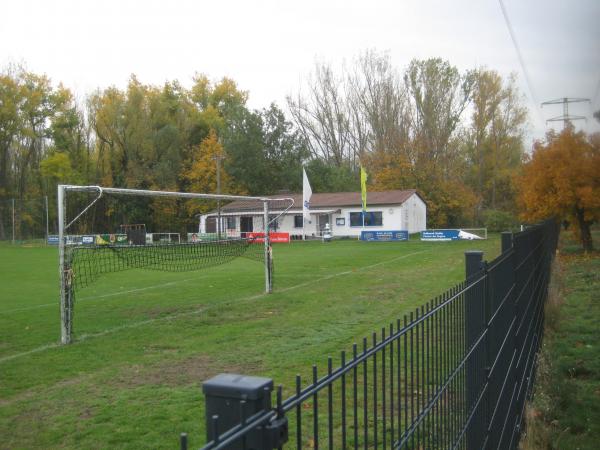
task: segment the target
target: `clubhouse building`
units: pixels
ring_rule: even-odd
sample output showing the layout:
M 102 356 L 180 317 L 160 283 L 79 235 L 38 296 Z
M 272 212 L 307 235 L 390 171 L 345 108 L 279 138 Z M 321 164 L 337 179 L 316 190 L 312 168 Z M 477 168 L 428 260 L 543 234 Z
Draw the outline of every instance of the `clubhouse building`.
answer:
M 313 193 L 310 200 L 310 214 L 311 220 L 303 223 L 302 206 L 302 194 L 276 195 L 269 198 L 292 197 L 295 204 L 272 225 L 272 231 L 289 233 L 291 238 L 302 238 L 303 231 L 306 237 L 320 237 L 328 224 L 334 237 L 359 237 L 362 230 L 379 231 L 405 230 L 413 234 L 426 229 L 426 203 L 414 188 L 413 190 L 395 190 L 376 192 L 368 192 L 367 201 L 367 212 L 364 216 L 364 225 L 361 209 L 361 192 Z M 239 202 L 235 201 L 221 207 L 221 229 L 230 235 L 235 235 L 262 230 L 263 212 L 259 210 L 249 211 Z M 199 233 L 213 233 L 217 231 L 217 212 L 213 211 L 200 216 Z M 273 215 L 279 212 L 273 210 Z

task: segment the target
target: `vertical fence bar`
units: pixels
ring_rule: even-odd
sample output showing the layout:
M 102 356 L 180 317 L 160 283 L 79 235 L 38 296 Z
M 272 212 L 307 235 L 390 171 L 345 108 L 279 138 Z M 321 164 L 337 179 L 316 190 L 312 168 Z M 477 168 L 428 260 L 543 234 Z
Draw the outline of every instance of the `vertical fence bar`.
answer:
M 396 373 L 397 383 L 397 398 L 398 420 L 398 427 L 397 425 L 398 433 L 398 441 L 402 435 L 401 431 L 402 427 L 402 409 L 404 405 L 401 402 L 401 339 L 399 336 L 396 341 L 397 361 Z M 400 319 L 397 319 L 396 324 L 397 332 L 399 332 L 401 327 Z
M 385 344 L 382 349 L 381 364 L 381 374 L 382 382 L 381 380 L 382 400 L 382 431 L 383 449 L 386 450 L 386 393 L 386 357 Z M 385 342 L 385 328 L 382 328 L 382 343 Z
M 389 357 L 390 359 L 389 363 L 390 395 L 390 409 L 391 431 L 391 435 L 390 442 L 393 444 L 395 436 L 395 424 L 394 401 L 394 345 L 395 341 L 393 339 L 390 343 Z M 394 331 L 393 327 L 393 323 L 390 323 L 390 337 L 393 336 Z
M 342 448 L 346 449 L 347 444 L 346 429 L 346 374 L 345 368 L 346 364 L 346 355 L 345 351 L 341 351 L 341 366 L 343 370 L 341 380 L 341 391 L 342 423 Z
M 405 410 L 404 419 L 404 434 L 406 434 L 408 427 L 408 407 L 409 403 L 408 398 L 408 346 L 408 333 L 405 333 L 404 336 L 404 396 L 404 412 Z M 407 317 L 408 316 L 404 315 L 403 320 L 404 328 L 408 327 L 407 326 Z
M 300 450 L 302 447 L 302 423 L 301 408 L 301 404 L 299 401 L 296 407 L 296 444 L 297 450 Z M 301 377 L 298 373 L 296 376 L 296 397 L 300 398 L 301 390 Z
M 358 448 L 358 391 L 357 381 L 358 373 L 358 368 L 355 363 L 353 370 L 353 410 L 354 440 L 354 449 L 357 450 Z M 357 361 L 356 360 L 358 356 L 357 351 L 357 345 L 355 342 L 353 345 L 353 361 Z
M 333 391 L 332 382 L 330 382 L 327 387 L 328 401 L 328 440 L 329 450 L 333 450 Z M 328 356 L 328 377 L 331 378 L 332 374 L 332 358 Z
M 367 450 L 368 446 L 368 386 L 367 382 L 368 378 L 367 367 L 367 359 L 365 358 L 363 362 L 363 417 L 364 439 L 364 449 Z M 366 354 L 367 350 L 367 340 L 366 336 L 363 340 L 363 354 Z
M 373 418 L 373 435 L 374 448 L 377 449 L 378 441 L 378 417 L 377 413 L 378 409 L 377 380 L 377 352 L 373 352 L 373 409 L 374 413 Z M 375 348 L 377 344 L 377 334 L 373 332 L 372 336 L 373 348 Z
M 414 338 L 413 334 L 414 328 L 411 327 L 410 332 L 410 381 L 411 379 L 410 388 L 410 392 L 411 414 L 411 418 L 410 427 L 414 422 L 415 415 L 414 400 Z M 414 448 L 414 432 L 411 437 L 411 444 Z M 413 314 L 411 311 L 410 316 L 410 323 L 412 326 L 413 320 Z
M 479 300 L 477 296 L 478 289 L 468 287 L 472 285 L 476 274 L 481 270 L 481 265 L 483 258 L 483 251 L 467 251 L 465 254 L 465 263 L 467 290 L 465 293 L 465 318 L 466 346 L 465 351 L 468 352 L 472 343 L 476 340 L 479 329 L 478 325 L 480 320 L 477 313 L 479 309 L 476 304 Z M 476 349 L 467 361 L 466 366 L 466 395 L 467 405 L 469 412 L 474 406 L 478 395 L 477 360 L 478 351 Z M 467 448 L 472 449 L 478 448 L 478 436 L 481 430 L 477 430 L 476 427 L 480 422 L 474 417 L 471 422 L 467 425 Z
M 15 221 L 16 223 L 15 214 L 15 200 L 16 199 L 12 198 L 12 240 L 11 242 L 14 246 L 15 242 Z
M 502 253 L 504 253 L 510 250 L 513 246 L 513 233 L 511 232 L 502 232 L 501 235 L 501 249 Z
M 319 446 L 318 413 L 318 394 L 316 390 L 313 396 L 313 431 L 314 449 L 318 450 Z M 313 386 L 316 386 L 318 381 L 317 372 L 317 366 L 313 364 Z

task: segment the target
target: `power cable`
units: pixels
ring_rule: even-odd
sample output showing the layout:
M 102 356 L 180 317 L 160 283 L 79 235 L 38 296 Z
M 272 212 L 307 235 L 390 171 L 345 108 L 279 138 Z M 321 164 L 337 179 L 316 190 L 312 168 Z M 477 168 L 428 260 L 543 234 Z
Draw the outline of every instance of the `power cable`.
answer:
M 509 33 L 517 54 L 519 62 L 525 78 L 532 99 L 536 107 L 535 109 L 542 125 L 545 129 L 546 124 L 540 110 L 540 104 L 538 100 L 532 83 L 519 47 L 513 28 L 502 0 L 499 0 L 499 2 Z

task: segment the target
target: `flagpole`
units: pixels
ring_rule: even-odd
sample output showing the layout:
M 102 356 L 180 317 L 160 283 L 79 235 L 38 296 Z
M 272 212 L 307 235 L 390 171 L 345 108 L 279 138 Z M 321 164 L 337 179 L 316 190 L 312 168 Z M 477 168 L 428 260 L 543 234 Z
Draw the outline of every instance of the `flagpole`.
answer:
M 303 187 L 302 208 L 303 232 L 302 230 L 303 236 L 303 240 L 305 240 L 305 223 L 308 219 L 310 224 L 310 199 L 312 195 L 312 191 L 307 175 L 303 166 Z
M 362 212 L 361 217 L 362 215 L 362 226 L 361 231 L 364 231 L 365 223 L 365 214 L 366 212 L 363 208 Z M 361 237 L 359 235 L 359 241 Z
M 305 219 L 303 215 L 302 221 L 303 219 L 302 235 L 302 240 L 305 241 Z
M 366 190 L 367 174 L 364 168 L 361 163 L 360 168 L 361 194 L 361 210 L 362 222 L 361 235 L 364 231 L 365 225 L 365 216 L 367 208 L 367 194 Z M 360 235 L 359 238 L 360 241 Z

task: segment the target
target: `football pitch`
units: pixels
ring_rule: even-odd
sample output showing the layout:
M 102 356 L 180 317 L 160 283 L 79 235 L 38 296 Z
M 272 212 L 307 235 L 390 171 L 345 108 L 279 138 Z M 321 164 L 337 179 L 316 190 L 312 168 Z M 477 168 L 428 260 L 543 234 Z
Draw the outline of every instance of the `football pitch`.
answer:
M 177 448 L 179 432 L 189 432 L 191 448 L 204 444 L 204 400 L 199 385 L 217 373 L 228 372 L 270 377 L 284 386 L 284 398 L 292 393 L 296 373 L 307 379 L 314 363 L 324 368 L 327 359 L 397 319 L 464 279 L 464 251 L 483 250 L 485 259 L 493 260 L 500 251 L 499 235 L 491 235 L 487 241 L 421 242 L 415 238 L 408 242 L 302 242 L 274 245 L 275 268 L 274 293 L 264 294 L 264 265 L 244 258 L 204 270 L 174 273 L 135 269 L 103 276 L 76 295 L 74 322 L 74 344 L 60 347 L 57 248 L 0 245 L 0 449 L 61 448 Z

